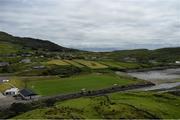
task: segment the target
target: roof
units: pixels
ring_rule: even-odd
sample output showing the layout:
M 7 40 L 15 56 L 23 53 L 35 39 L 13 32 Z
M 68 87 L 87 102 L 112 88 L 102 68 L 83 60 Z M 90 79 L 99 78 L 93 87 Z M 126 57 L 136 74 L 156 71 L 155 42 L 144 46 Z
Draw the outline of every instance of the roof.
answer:
M 25 97 L 38 95 L 32 91 L 28 89 L 23 89 L 18 92 Z
M 6 92 L 16 92 L 20 90 L 17 88 L 12 88 L 5 91 Z
M 8 66 L 10 64 L 7 62 L 0 62 L 0 66 L 3 67 L 4 66 Z

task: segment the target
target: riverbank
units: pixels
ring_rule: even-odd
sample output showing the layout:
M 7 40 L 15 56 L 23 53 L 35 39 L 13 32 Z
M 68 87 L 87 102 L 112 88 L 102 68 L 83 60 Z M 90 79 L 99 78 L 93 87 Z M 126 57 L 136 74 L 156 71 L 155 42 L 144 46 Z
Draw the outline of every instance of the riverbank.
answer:
M 124 72 L 142 72 L 153 71 L 160 70 L 173 69 L 180 68 L 180 65 L 173 65 L 169 66 L 165 66 L 159 67 L 145 68 L 135 69 L 127 70 L 122 71 Z
M 141 71 L 136 72 L 138 71 L 133 72 L 131 71 L 132 72 L 127 72 L 126 74 L 136 78 L 141 79 L 148 81 L 149 81 L 155 84 L 155 86 L 147 88 L 145 88 L 141 89 L 145 91 L 152 90 L 156 90 L 163 91 L 163 90 L 165 91 L 169 89 L 171 89 L 180 85 L 180 68 L 178 67 L 179 68 L 175 68 L 163 69 L 161 67 L 161 71 L 159 68 L 158 70 L 152 69 L 154 70 L 139 72 Z

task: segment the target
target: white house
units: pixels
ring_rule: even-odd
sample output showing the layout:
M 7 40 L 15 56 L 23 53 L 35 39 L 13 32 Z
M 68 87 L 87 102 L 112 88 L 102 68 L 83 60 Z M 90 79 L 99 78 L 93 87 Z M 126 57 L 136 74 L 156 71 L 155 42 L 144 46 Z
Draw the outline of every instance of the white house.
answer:
M 25 58 L 27 59 L 23 59 L 19 62 L 22 63 L 31 63 L 31 59 Z
M 177 61 L 174 63 L 179 64 L 180 64 L 180 61 Z
M 19 93 L 19 89 L 17 88 L 10 88 L 12 89 L 7 89 L 4 93 L 4 95 L 8 96 L 12 96 L 20 94 Z

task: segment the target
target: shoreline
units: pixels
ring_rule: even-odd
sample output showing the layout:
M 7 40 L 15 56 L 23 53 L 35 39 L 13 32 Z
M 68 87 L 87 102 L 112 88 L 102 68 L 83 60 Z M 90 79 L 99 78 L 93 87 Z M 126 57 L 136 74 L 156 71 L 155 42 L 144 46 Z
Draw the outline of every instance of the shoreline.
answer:
M 152 71 L 161 70 L 172 69 L 176 69 L 180 68 L 180 65 L 175 65 L 177 66 L 167 66 L 159 67 L 145 68 L 136 69 L 126 70 L 122 71 L 128 73 L 137 72 L 145 72 Z

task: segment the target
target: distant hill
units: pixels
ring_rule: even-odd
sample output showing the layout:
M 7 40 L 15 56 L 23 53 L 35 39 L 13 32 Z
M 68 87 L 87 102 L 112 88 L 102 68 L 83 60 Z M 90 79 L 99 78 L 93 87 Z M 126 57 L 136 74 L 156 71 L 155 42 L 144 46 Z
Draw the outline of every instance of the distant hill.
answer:
M 49 41 L 37 39 L 24 37 L 17 37 L 4 32 L 0 32 L 0 47 L 2 51 L 0 52 L 11 52 L 15 51 L 14 52 L 21 48 L 22 50 L 22 48 L 36 50 L 41 50 L 53 52 L 55 51 L 59 52 L 64 51 L 76 51 L 78 50 L 63 47 Z M 11 51 L 12 50 L 14 51 Z
M 115 59 L 122 59 L 128 57 L 132 58 L 136 58 L 139 62 L 146 62 L 150 60 L 154 60 L 164 62 L 173 62 L 177 60 L 180 60 L 180 47 L 177 47 L 173 48 L 164 48 L 153 50 L 143 49 L 127 50 L 114 51 L 110 53 L 110 56 Z

